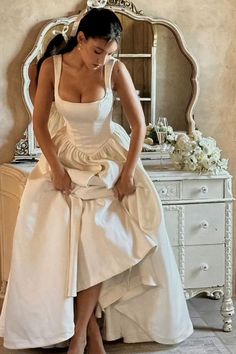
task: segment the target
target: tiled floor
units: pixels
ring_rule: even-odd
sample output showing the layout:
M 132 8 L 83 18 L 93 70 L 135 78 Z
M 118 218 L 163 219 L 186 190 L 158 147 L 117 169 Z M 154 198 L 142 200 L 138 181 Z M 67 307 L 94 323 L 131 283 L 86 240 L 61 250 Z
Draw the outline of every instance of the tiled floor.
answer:
M 194 334 L 186 341 L 181 345 L 172 347 L 168 346 L 165 346 L 155 343 L 123 344 L 124 343 L 107 344 L 106 349 L 108 353 L 125 354 L 131 354 L 135 353 L 144 354 L 168 353 L 183 354 L 207 354 L 209 353 L 216 354 L 220 353 L 225 354 L 236 354 L 236 315 L 233 319 L 233 331 L 229 333 L 222 332 L 222 318 L 220 314 L 220 310 L 221 300 L 214 300 L 203 297 L 196 297 L 188 301 L 189 310 L 194 326 Z M 65 354 L 67 350 L 50 350 L 46 349 L 22 350 L 8 350 L 2 347 L 2 339 L 1 338 L 0 347 L 0 354 L 50 354 L 61 353 Z M 236 301 L 233 302 L 236 306 Z M 204 345 L 200 344 L 204 342 Z
M 213 300 L 202 297 L 197 297 L 190 300 L 190 308 L 191 318 L 195 314 L 191 312 L 191 308 L 197 311 L 199 318 L 205 322 L 208 326 L 208 330 L 212 330 L 212 331 L 223 343 L 231 354 L 236 354 L 236 315 L 234 315 L 232 320 L 233 324 L 233 331 L 228 333 L 222 331 L 222 317 L 220 314 L 220 310 L 221 300 Z M 236 300 L 234 300 L 234 305 L 236 308 Z M 194 323 L 194 317 L 193 320 Z

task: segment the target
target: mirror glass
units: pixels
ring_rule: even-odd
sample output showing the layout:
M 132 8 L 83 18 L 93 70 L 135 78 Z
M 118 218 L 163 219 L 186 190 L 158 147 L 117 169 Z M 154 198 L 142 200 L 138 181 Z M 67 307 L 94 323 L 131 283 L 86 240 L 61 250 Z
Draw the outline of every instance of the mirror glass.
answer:
M 181 52 L 176 39 L 171 31 L 166 27 L 162 25 L 158 25 L 157 40 L 157 79 L 156 108 L 157 116 L 164 116 L 168 118 L 168 121 L 175 131 L 188 131 L 188 123 L 186 119 L 186 115 L 187 107 L 191 98 L 192 94 L 191 78 L 192 74 L 192 67 L 190 62 Z

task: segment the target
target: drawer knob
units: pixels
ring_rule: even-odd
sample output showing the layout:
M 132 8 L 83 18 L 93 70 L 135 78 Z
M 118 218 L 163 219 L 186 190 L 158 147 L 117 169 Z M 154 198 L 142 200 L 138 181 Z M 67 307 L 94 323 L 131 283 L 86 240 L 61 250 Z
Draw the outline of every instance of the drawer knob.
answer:
M 206 186 L 202 186 L 201 188 L 201 192 L 205 194 L 206 193 L 208 192 L 208 187 Z
M 204 219 L 201 223 L 201 228 L 204 229 L 208 229 L 209 225 L 209 223 L 205 220 Z
M 203 271 L 207 271 L 209 268 L 208 264 L 204 263 L 203 262 L 200 266 L 200 269 Z
M 160 194 L 163 196 L 167 195 L 167 191 L 168 192 L 166 187 L 162 187 L 160 190 Z

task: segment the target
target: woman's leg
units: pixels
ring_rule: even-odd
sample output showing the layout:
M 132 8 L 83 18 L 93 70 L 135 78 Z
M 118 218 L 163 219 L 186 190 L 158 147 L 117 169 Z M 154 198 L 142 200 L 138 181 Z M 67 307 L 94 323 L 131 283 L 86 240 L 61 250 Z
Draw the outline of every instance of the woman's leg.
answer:
M 71 340 L 69 348 L 67 354 L 84 354 L 84 349 L 86 345 L 87 328 L 89 320 L 97 303 L 101 287 L 101 283 L 96 285 L 85 290 L 79 292 L 76 299 L 76 316 L 75 331 L 74 335 Z
M 91 316 L 88 324 L 88 328 L 87 332 L 88 336 L 88 354 L 106 354 L 103 344 L 103 342 L 100 331 L 94 312 L 93 312 Z

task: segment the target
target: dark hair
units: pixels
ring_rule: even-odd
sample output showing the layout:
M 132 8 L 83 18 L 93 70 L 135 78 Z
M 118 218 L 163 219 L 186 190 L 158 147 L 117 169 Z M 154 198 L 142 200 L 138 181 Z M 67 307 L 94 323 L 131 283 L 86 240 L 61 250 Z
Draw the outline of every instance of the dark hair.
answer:
M 120 38 L 122 30 L 122 26 L 119 19 L 113 11 L 103 8 L 98 9 L 94 8 L 87 13 L 81 20 L 77 32 L 82 31 L 87 39 L 90 37 L 94 38 L 98 37 L 103 38 L 108 41 L 110 40 L 114 40 L 118 41 Z
M 119 42 L 121 36 L 122 30 L 122 26 L 120 21 L 113 11 L 105 8 L 94 8 L 89 10 L 81 20 L 77 31 L 75 36 L 69 38 L 67 44 L 61 34 L 59 34 L 52 39 L 49 44 L 44 54 L 40 59 L 37 64 L 37 77 L 36 81 L 37 83 L 40 68 L 44 60 L 49 57 L 53 55 L 62 54 L 72 51 L 77 44 L 77 35 L 80 30 L 84 33 L 86 39 L 99 37 L 104 39 L 108 41 L 115 40 Z

